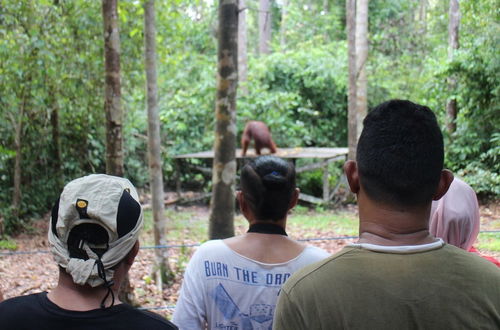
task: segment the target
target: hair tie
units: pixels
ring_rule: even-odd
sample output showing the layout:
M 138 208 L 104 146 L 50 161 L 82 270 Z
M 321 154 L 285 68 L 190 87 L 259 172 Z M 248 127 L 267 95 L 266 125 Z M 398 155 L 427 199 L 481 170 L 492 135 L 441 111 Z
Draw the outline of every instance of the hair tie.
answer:
M 274 175 L 280 175 L 282 174 L 276 171 L 273 171 L 269 174 Z

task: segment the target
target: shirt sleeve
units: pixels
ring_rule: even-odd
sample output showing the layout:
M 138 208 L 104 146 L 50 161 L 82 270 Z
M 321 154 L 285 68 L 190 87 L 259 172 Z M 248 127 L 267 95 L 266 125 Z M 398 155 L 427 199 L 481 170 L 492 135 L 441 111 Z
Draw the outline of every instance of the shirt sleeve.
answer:
M 273 330 L 281 330 L 308 329 L 305 324 L 297 307 L 292 301 L 287 293 L 283 290 L 281 290 L 279 296 L 278 301 L 275 312 L 273 323 Z
M 178 326 L 180 330 L 189 330 L 206 329 L 205 293 L 203 283 L 199 275 L 199 257 L 200 251 L 196 251 L 188 264 L 185 272 L 180 294 L 179 298 L 177 302 L 172 321 Z

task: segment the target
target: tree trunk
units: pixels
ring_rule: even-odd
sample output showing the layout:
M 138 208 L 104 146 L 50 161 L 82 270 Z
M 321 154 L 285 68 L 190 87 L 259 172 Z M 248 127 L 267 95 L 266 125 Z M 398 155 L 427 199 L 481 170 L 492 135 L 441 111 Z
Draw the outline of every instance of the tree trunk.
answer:
M 14 129 L 15 136 L 14 139 L 14 148 L 16 153 L 15 157 L 14 174 L 14 187 L 12 199 L 12 203 L 13 213 L 14 217 L 19 217 L 20 213 L 21 202 L 22 192 L 21 187 L 22 169 L 21 165 L 22 157 L 22 143 L 23 121 L 27 100 L 27 96 L 30 92 L 29 87 L 25 87 L 22 92 L 21 101 L 19 108 L 19 112 L 15 118 L 12 114 L 11 119 Z
M 418 19 L 421 25 L 421 31 L 422 35 L 425 35 L 427 31 L 427 16 L 428 0 L 420 0 L 419 5 Z
M 320 14 L 324 15 L 328 15 L 330 11 L 330 1 L 328 0 L 323 0 L 322 9 L 320 12 Z M 326 29 L 325 29 L 323 33 L 324 42 L 327 43 L 329 43 L 332 38 L 330 37 L 332 37 Z
M 213 189 L 210 208 L 211 208 L 209 231 L 210 239 L 230 237 L 234 235 L 234 222 L 233 224 L 235 199 L 234 192 L 234 186 L 236 171 L 235 151 L 236 147 L 236 106 L 237 76 L 238 70 L 237 66 L 238 10 L 238 0 L 221 0 L 219 4 L 219 25 L 217 83 L 216 108 L 216 124 L 214 148 L 214 156 L 212 180 Z
M 247 27 L 246 16 L 247 10 L 245 0 L 239 0 L 239 6 L 238 29 L 238 79 L 240 86 L 241 92 L 242 90 L 243 94 L 248 94 L 247 81 L 247 62 L 248 64 L 247 55 Z
M 261 55 L 270 53 L 271 29 L 272 22 L 271 17 L 271 11 L 270 0 L 260 0 L 259 13 L 258 17 L 259 33 L 259 54 Z
M 357 76 L 356 89 L 357 125 L 357 135 L 358 139 L 361 134 L 363 126 L 363 120 L 366 116 L 368 107 L 367 102 L 367 81 L 366 66 L 368 55 L 368 0 L 357 0 L 356 9 L 356 28 L 355 26 L 356 34 L 355 40 L 356 46 L 355 45 L 356 57 L 356 72 Z
M 120 43 L 118 25 L 117 0 L 102 0 L 104 31 L 105 78 L 105 103 L 106 125 L 106 173 L 118 176 L 123 176 L 124 171 L 123 164 L 123 152 L 122 119 L 120 73 Z
M 328 0 L 323 0 L 323 10 L 325 13 L 326 14 L 330 12 L 330 1 Z
M 112 175 L 119 176 L 123 176 L 124 172 L 123 161 L 122 111 L 121 104 L 120 63 L 120 43 L 118 25 L 117 0 L 102 0 L 104 35 L 105 76 L 105 103 L 106 125 L 106 173 Z M 131 286 L 128 273 L 120 287 L 119 298 L 122 302 L 132 305 L 137 305 L 134 293 L 134 288 Z
M 449 13 L 449 26 L 448 24 L 449 39 L 448 58 L 451 62 L 453 59 L 455 51 L 459 48 L 459 31 L 460 17 L 459 4 L 458 0 L 450 0 Z M 448 100 L 448 102 L 446 107 L 447 111 L 447 129 L 450 134 L 456 130 L 457 104 L 457 100 L 453 97 Z M 449 89 L 452 94 L 455 92 L 457 84 L 456 77 L 452 76 L 448 78 Z
M 55 169 L 55 173 L 58 189 L 62 189 L 64 184 L 62 169 L 61 146 L 60 141 L 59 118 L 59 106 L 57 100 L 55 87 L 51 86 L 51 91 L 50 102 L 52 107 L 50 117 L 52 132 L 53 163 L 53 168 Z
M 155 15 L 154 0 L 149 0 L 144 5 L 145 14 L 144 19 L 145 53 L 145 63 L 147 83 L 147 88 L 146 92 L 147 96 L 148 122 L 148 153 L 150 184 L 154 225 L 154 235 L 155 245 L 166 245 L 166 222 L 164 208 L 164 196 L 161 151 L 160 129 L 157 96 L 156 44 Z M 159 291 L 162 291 L 164 282 L 170 282 L 172 275 L 168 262 L 168 249 L 155 249 L 156 264 L 155 269 L 156 281 Z
M 356 48 L 355 37 L 356 25 L 355 19 L 356 13 L 356 0 L 346 0 L 346 23 L 348 46 L 348 66 L 349 70 L 348 87 L 348 160 L 356 160 L 357 132 L 357 119 L 356 96 Z
M 286 24 L 288 12 L 287 13 L 288 7 L 288 0 L 283 0 L 282 3 L 281 19 L 280 30 L 280 45 L 283 51 L 285 49 L 286 45 Z

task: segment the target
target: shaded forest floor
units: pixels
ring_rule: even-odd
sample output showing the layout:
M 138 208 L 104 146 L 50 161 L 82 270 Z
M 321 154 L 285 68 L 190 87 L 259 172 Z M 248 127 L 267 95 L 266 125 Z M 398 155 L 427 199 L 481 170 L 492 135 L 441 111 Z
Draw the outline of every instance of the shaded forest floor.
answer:
M 169 248 L 170 264 L 175 276 L 174 284 L 160 292 L 155 285 L 152 274 L 154 255 L 154 249 L 141 249 L 134 265 L 131 270 L 131 282 L 134 287 L 137 301 L 142 307 L 155 308 L 155 311 L 170 318 L 177 299 L 184 270 L 195 248 L 189 247 Z M 58 269 L 50 253 L 0 256 L 0 288 L 6 298 L 49 290 L 56 285 Z M 357 209 L 354 205 L 340 210 L 309 209 L 301 206 L 290 216 L 287 232 L 293 239 L 306 239 L 357 235 Z M 167 209 L 167 215 L 171 220 L 168 243 L 186 245 L 199 243 L 205 240 L 208 215 L 208 209 L 202 205 Z M 48 218 L 35 222 L 30 234 L 22 234 L 14 238 L 18 251 L 48 250 L 47 234 L 48 222 Z M 500 202 L 481 207 L 481 230 L 500 230 Z M 481 234 L 478 243 L 479 250 L 486 255 L 500 258 L 500 232 L 491 234 Z M 305 243 L 320 247 L 333 254 L 355 239 L 335 239 L 333 240 L 312 240 Z M 145 215 L 145 230 L 141 238 L 142 246 L 153 246 L 151 213 L 147 211 Z M 247 228 L 246 222 L 240 214 L 235 220 L 236 234 L 244 233 Z

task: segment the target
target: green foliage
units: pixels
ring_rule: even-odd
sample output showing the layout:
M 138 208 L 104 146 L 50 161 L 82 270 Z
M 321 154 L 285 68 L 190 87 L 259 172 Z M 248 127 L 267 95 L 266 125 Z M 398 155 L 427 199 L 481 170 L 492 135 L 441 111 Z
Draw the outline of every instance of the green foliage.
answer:
M 500 234 L 498 233 L 480 233 L 478 237 L 477 246 L 477 248 L 495 252 L 500 252 Z
M 490 141 L 491 145 L 487 147 L 487 151 L 480 154 L 477 160 L 472 160 L 463 168 L 458 168 L 458 175 L 467 178 L 467 182 L 474 188 L 476 192 L 485 195 L 489 195 L 500 196 L 500 190 L 500 133 L 493 133 L 493 137 Z M 461 148 L 456 148 L 462 153 L 457 153 L 456 155 L 459 159 L 469 157 L 474 154 L 474 149 L 468 146 L 465 146 Z M 458 167 L 461 162 L 453 163 L 454 159 L 449 161 L 451 166 L 456 165 Z M 453 151 L 457 151 L 455 148 Z
M 392 0 L 382 4 L 370 2 L 370 28 L 374 50 L 370 55 L 368 66 L 369 86 L 369 104 L 373 106 L 389 98 L 401 98 L 427 105 L 433 109 L 446 132 L 446 102 L 453 97 L 458 103 L 457 129 L 451 136 L 445 133 L 446 166 L 461 176 L 481 195 L 498 196 L 500 169 L 499 165 L 498 130 L 500 126 L 500 75 L 500 60 L 498 56 L 500 45 L 497 1 L 461 2 L 460 48 L 452 61 L 448 61 L 447 38 L 447 3 L 430 4 L 425 20 L 415 20 L 416 3 Z M 456 90 L 451 91 L 448 86 L 448 77 L 455 77 L 457 84 Z
M 1 239 L 0 242 L 0 250 L 4 249 L 11 250 L 17 250 L 18 247 L 15 241 L 8 239 Z
M 345 45 L 334 43 L 316 48 L 311 42 L 306 42 L 298 46 L 299 50 L 282 53 L 275 53 L 265 58 L 252 59 L 250 63 L 249 82 L 247 86 L 249 91 L 247 95 L 241 95 L 238 103 L 239 131 L 241 132 L 246 121 L 252 119 L 264 121 L 270 126 L 277 145 L 283 147 L 312 146 L 334 147 L 346 144 L 346 87 L 345 83 L 346 65 L 341 59 L 345 57 Z
M 447 74 L 456 77 L 458 84 L 456 92 L 448 97 L 456 97 L 459 109 L 456 122 L 457 130 L 452 135 L 447 137 L 448 143 L 446 164 L 464 178 L 481 195 L 500 196 L 500 92 L 500 59 L 497 55 L 500 51 L 500 26 L 493 13 L 499 11 L 494 1 L 485 1 L 480 4 L 464 3 L 463 26 L 463 31 L 467 33 L 462 40 L 462 48 L 453 61 L 449 63 Z M 493 10 L 492 14 L 486 15 L 479 10 Z M 478 21 L 478 15 L 482 15 L 486 22 Z
M 292 213 L 287 222 L 288 231 L 291 233 L 298 232 L 304 232 L 304 238 L 317 237 L 317 231 L 329 231 L 333 234 L 352 235 L 358 235 L 358 220 L 354 214 L 341 212 L 335 213 L 328 211 L 318 209 L 304 214 L 301 211 L 298 215 L 293 209 Z
M 297 186 L 300 188 L 301 192 L 315 196 L 322 196 L 323 192 L 323 180 L 324 170 L 321 168 L 315 170 L 303 172 L 297 176 Z M 344 162 L 336 162 L 328 165 L 329 177 L 329 186 L 332 190 L 338 183 L 341 176 L 343 172 L 342 166 Z M 309 160 L 298 160 L 296 166 L 299 167 L 316 162 L 318 160 Z
M 29 223 L 29 219 L 47 213 L 65 182 L 86 174 L 105 171 L 105 135 L 103 103 L 104 69 L 101 3 L 97 1 L 20 1 L 3 1 L 0 10 L 0 212 L 8 232 L 14 232 Z M 496 196 L 500 195 L 500 110 L 499 105 L 500 75 L 500 35 L 498 0 L 470 1 L 461 2 L 460 49 L 452 61 L 448 61 L 447 44 L 448 2 L 388 0 L 369 2 L 369 20 L 368 101 L 370 107 L 390 98 L 405 98 L 430 106 L 436 113 L 444 130 L 446 121 L 445 104 L 453 96 L 458 102 L 457 131 L 450 135 L 446 134 L 446 165 L 467 181 L 482 195 Z M 249 53 L 247 93 L 238 90 L 237 127 L 239 133 L 248 119 L 258 119 L 268 123 L 279 147 L 314 146 L 332 147 L 346 145 L 347 71 L 345 30 L 345 0 L 309 1 L 289 0 L 285 9 L 282 1 L 272 1 L 272 55 L 256 56 L 258 2 L 247 1 L 248 45 Z M 216 70 L 217 2 L 194 0 L 156 1 L 159 102 L 164 158 L 165 183 L 172 186 L 174 175 L 173 155 L 211 149 L 213 143 Z M 124 111 L 124 147 L 126 176 L 142 188 L 148 184 L 147 141 L 143 47 L 143 1 L 119 1 L 119 15 L 121 50 L 122 103 Z M 20 126 L 20 142 L 22 199 L 20 210 L 12 210 L 14 164 L 17 151 L 15 133 Z M 319 194 L 323 175 L 318 171 L 301 174 L 299 185 L 307 192 Z M 210 179 L 182 167 L 181 180 L 196 183 L 197 188 Z M 447 80 L 451 75 L 457 79 L 457 90 L 450 91 Z M 333 166 L 331 187 L 335 184 L 337 166 Z M 192 160 L 197 165 L 211 166 L 209 161 Z M 420 6 L 428 3 L 424 16 Z M 54 124 L 54 114 L 58 115 L 58 125 Z
M 166 209 L 165 214 L 165 218 L 168 219 L 168 224 L 167 229 L 169 240 L 174 241 L 203 242 L 208 236 L 208 229 L 204 220 L 198 217 L 191 211 L 185 211 L 179 210 L 175 211 L 172 209 Z M 153 226 L 153 222 L 151 210 L 145 210 L 144 215 L 144 226 L 143 235 L 145 238 L 144 244 L 149 245 L 154 245 Z
M 372 43 L 373 51 L 395 59 L 410 53 L 420 52 L 425 46 L 423 35 L 425 28 L 424 22 L 416 20 L 417 1 L 386 0 L 383 4 L 375 2 L 369 2 L 369 20 L 370 42 Z
M 215 64 L 214 58 L 200 55 L 179 54 L 168 59 L 167 67 L 173 69 L 165 75 L 171 78 L 165 82 L 166 93 L 160 97 L 160 119 L 162 123 L 162 132 L 169 143 L 169 154 L 176 154 L 199 151 L 210 147 L 213 140 L 213 113 L 215 101 L 215 82 L 214 78 Z M 186 69 L 178 70 L 179 66 Z
M 314 1 L 288 0 L 286 9 L 276 2 L 273 12 L 273 18 L 275 31 L 273 31 L 273 38 L 274 48 L 290 50 L 300 48 L 302 43 L 306 40 L 313 40 L 317 46 L 323 45 L 340 39 L 344 39 L 345 1 Z M 280 41 L 285 40 L 284 44 Z
M 90 77 L 95 62 L 98 66 L 100 55 L 96 61 L 91 56 L 98 47 L 87 46 L 85 55 L 77 51 L 81 44 L 77 37 L 85 38 L 96 22 L 86 22 L 79 14 L 89 9 L 79 4 L 64 4 L 59 7 L 47 2 L 16 1 L 4 4 L 0 10 L 0 15 L 4 29 L 0 29 L 0 104 L 1 108 L 0 143 L 3 149 L 15 150 L 14 132 L 16 127 L 21 127 L 20 144 L 22 178 L 22 201 L 20 210 L 13 211 L 9 204 L 12 192 L 13 156 L 0 158 L 0 190 L 7 192 L 0 201 L 0 211 L 5 214 L 6 228 L 10 232 L 23 224 L 23 217 L 36 215 L 46 211 L 59 192 L 62 172 L 69 168 L 69 176 L 82 172 L 86 157 L 83 151 L 87 150 L 86 137 L 97 130 L 92 122 L 75 121 L 71 117 L 75 114 L 73 109 L 92 107 L 93 99 L 90 95 L 100 96 L 95 91 L 96 84 Z M 55 108 L 59 111 L 61 140 L 67 142 L 67 148 L 62 148 L 63 168 L 58 170 L 54 160 L 55 145 L 52 140 L 51 115 Z M 66 56 L 69 50 L 77 54 L 74 58 Z M 81 70 L 82 63 L 88 62 L 85 71 Z M 83 112 L 78 112 L 78 116 L 86 117 Z M 12 216 L 17 213 L 21 219 Z

